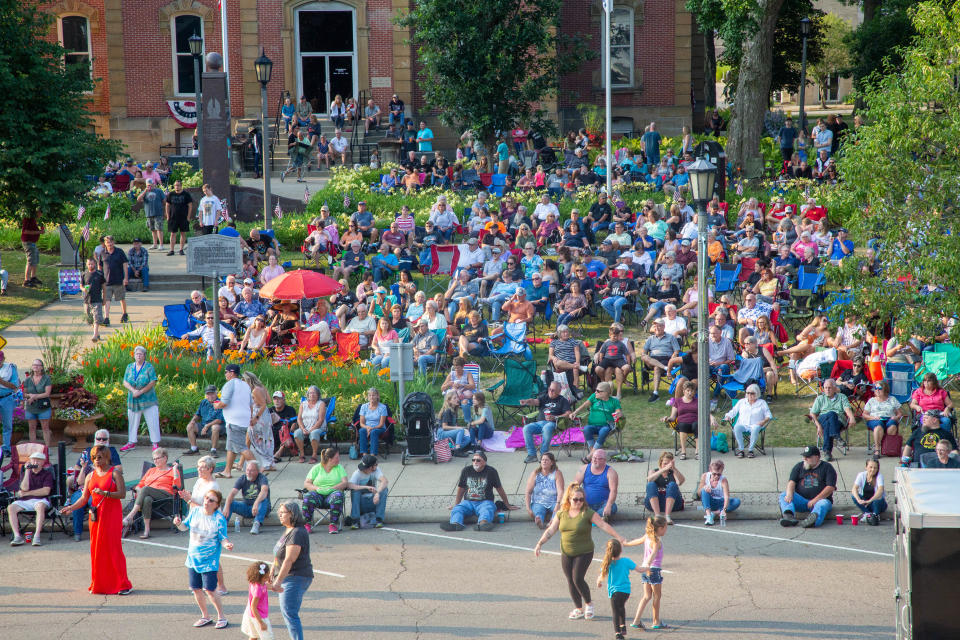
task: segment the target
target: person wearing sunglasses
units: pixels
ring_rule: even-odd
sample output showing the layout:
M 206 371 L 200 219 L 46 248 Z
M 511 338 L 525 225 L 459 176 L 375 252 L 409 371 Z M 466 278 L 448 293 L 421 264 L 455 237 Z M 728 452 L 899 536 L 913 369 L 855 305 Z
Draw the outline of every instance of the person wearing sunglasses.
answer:
M 68 489 L 72 492 L 68 503 L 73 504 L 81 497 L 87 477 L 93 469 L 91 453 L 92 446 L 82 451 L 74 467 L 67 475 Z M 118 450 L 114 447 L 109 445 L 109 431 L 105 429 L 98 429 L 94 435 L 94 444 L 108 447 L 110 455 L 110 466 L 116 468 L 122 475 L 122 465 Z M 74 537 L 75 541 L 81 541 L 83 532 L 83 525 L 89 505 L 92 501 L 92 496 L 88 503 L 77 508 L 72 514 Z
M 491 531 L 496 510 L 493 493 L 496 489 L 507 510 L 517 510 L 520 506 L 512 505 L 500 481 L 499 474 L 494 467 L 487 465 L 487 457 L 484 451 L 476 451 L 472 457 L 471 464 L 464 467 L 458 480 L 455 502 L 451 509 L 449 522 L 440 524 L 444 531 L 463 531 L 465 517 L 475 515 L 478 520 L 476 527 L 477 531 Z

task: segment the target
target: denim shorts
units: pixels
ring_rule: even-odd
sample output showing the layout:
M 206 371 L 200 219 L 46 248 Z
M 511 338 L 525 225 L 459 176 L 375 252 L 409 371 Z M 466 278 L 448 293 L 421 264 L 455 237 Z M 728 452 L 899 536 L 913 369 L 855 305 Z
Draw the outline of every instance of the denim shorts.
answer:
M 24 412 L 25 418 L 27 420 L 46 420 L 50 418 L 52 413 L 50 408 L 49 408 L 37 414 L 27 411 Z
M 189 585 L 191 589 L 202 589 L 211 592 L 215 591 L 217 586 L 217 570 L 208 572 L 200 573 L 188 567 Z
M 646 573 L 641 573 L 641 582 L 646 584 L 657 585 L 662 584 L 663 580 L 661 568 L 655 567 L 651 567 L 649 571 L 649 575 Z

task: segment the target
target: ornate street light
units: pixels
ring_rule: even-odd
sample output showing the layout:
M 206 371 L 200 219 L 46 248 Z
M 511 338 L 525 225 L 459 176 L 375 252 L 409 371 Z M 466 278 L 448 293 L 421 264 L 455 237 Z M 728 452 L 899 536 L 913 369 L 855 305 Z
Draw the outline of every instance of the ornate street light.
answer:
M 271 195 L 270 170 L 268 154 L 269 138 L 267 124 L 267 107 L 268 103 L 267 86 L 271 78 L 273 63 L 261 49 L 261 54 L 254 62 L 257 79 L 261 85 L 261 99 L 262 103 L 261 122 L 261 138 L 260 151 L 262 159 L 263 187 L 263 198 L 265 229 L 272 229 L 272 213 L 270 207 Z

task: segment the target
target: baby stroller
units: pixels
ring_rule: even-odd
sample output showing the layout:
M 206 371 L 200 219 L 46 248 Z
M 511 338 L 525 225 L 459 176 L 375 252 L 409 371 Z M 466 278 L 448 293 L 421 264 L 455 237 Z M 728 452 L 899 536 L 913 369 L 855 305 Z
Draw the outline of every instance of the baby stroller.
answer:
M 431 397 L 427 394 L 422 392 L 415 392 L 406 396 L 402 403 L 404 425 L 406 432 L 407 447 L 402 453 L 401 462 L 403 466 L 409 458 L 430 458 L 436 465 L 438 461 L 437 454 L 433 446 L 435 425 L 436 421 Z

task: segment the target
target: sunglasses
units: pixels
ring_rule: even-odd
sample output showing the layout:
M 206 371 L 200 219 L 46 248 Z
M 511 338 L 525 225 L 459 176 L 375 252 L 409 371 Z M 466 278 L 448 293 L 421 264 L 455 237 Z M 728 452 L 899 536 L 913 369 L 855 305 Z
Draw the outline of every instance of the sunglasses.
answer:
M 473 457 L 472 462 L 480 462 L 484 460 L 481 458 L 474 458 Z
M 108 438 L 104 437 L 98 437 L 94 439 L 97 441 L 108 441 Z
M 584 502 L 585 500 L 584 498 L 580 497 L 574 497 L 576 498 L 571 498 L 571 502 Z

